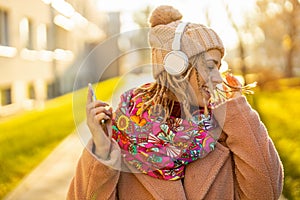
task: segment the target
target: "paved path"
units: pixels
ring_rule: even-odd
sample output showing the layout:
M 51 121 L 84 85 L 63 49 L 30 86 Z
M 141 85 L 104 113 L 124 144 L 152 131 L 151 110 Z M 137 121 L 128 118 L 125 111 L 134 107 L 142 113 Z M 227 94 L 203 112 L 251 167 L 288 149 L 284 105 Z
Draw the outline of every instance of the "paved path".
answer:
M 75 171 L 76 164 L 81 153 L 83 148 L 78 136 L 76 133 L 72 133 L 35 169 L 20 183 L 21 184 L 4 199 L 9 200 L 32 200 L 36 199 L 43 200 L 54 200 L 66 199 L 66 195 L 68 187 L 73 176 Z M 79 128 L 84 129 L 84 124 Z
M 70 182 L 74 174 L 77 163 L 78 160 L 84 147 L 81 141 L 82 135 L 85 135 L 83 144 L 89 139 L 90 133 L 84 121 L 83 123 L 78 126 L 76 131 L 68 136 L 65 140 L 61 142 L 47 158 L 25 178 L 21 182 L 18 187 L 5 197 L 5 200 L 36 200 L 34 199 L 43 200 L 62 200 L 66 199 L 66 196 Z M 136 75 L 133 74 L 124 76 L 125 84 L 123 86 L 114 92 L 114 97 L 117 98 L 121 92 L 138 85 L 152 80 L 150 73 Z

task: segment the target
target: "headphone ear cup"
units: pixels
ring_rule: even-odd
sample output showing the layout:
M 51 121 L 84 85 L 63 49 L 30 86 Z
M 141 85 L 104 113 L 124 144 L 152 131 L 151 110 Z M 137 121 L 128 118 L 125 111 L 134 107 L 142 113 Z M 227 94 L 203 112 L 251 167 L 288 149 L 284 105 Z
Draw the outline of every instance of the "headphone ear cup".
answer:
M 171 51 L 165 56 L 164 61 L 164 67 L 168 74 L 176 76 L 183 74 L 187 69 L 188 67 L 188 58 L 186 54 L 184 52 L 180 51 Z

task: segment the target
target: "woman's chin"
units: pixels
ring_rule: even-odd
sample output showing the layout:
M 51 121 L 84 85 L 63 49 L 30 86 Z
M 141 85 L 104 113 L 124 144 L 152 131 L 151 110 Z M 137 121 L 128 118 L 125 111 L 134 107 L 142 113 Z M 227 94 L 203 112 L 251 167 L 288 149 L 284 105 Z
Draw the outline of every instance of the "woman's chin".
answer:
M 198 106 L 203 107 L 205 107 L 206 104 L 207 106 L 210 98 L 210 96 L 208 93 L 207 95 L 200 97 L 198 97 L 197 102 Z
M 196 101 L 191 102 L 192 107 L 193 106 L 204 107 L 205 104 L 204 103 L 202 99 L 200 101 L 199 99 Z
M 194 106 L 205 107 L 206 104 L 207 106 L 209 99 L 209 97 L 207 96 L 203 98 L 203 96 L 200 97 L 199 95 L 196 100 L 196 97 L 192 102 L 191 100 L 191 105 Z M 204 102 L 205 101 L 207 102 Z
M 201 107 L 205 107 L 205 104 L 202 102 L 198 102 L 198 105 L 197 106 Z

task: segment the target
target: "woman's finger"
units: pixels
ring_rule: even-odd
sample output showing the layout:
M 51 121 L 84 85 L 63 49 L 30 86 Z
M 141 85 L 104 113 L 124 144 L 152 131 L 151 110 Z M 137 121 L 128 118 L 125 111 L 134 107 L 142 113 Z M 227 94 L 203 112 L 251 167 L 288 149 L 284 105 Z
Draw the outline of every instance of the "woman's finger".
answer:
M 90 88 L 88 86 L 87 100 L 87 104 L 91 104 L 89 103 L 93 102 L 93 97 L 92 96 L 93 94 Z
M 108 120 L 111 118 L 109 116 L 102 112 L 103 113 L 100 113 L 94 116 L 95 122 L 96 120 L 99 124 L 102 120 Z
M 89 111 L 94 108 L 99 107 L 103 106 L 102 107 L 108 106 L 110 105 L 106 103 L 99 100 L 95 100 L 97 101 L 91 102 L 88 104 L 87 105 L 87 110 Z
M 112 120 L 110 120 L 104 125 L 106 125 L 108 132 L 108 138 L 111 139 L 112 137 Z
M 94 115 L 104 112 L 105 114 L 111 116 L 112 114 L 112 112 L 108 109 L 104 108 L 106 107 L 100 106 L 102 107 L 96 107 L 92 109 L 91 108 L 91 113 Z

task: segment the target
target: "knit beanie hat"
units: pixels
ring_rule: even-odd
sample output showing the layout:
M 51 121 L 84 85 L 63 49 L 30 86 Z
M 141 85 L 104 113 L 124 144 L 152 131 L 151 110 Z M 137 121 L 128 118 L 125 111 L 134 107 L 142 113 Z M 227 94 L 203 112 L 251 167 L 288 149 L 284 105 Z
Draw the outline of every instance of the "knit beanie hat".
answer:
M 152 53 L 152 59 L 153 75 L 156 80 L 159 74 L 165 70 L 163 64 L 164 58 L 168 52 L 172 51 L 172 43 L 174 39 L 175 31 L 182 17 L 181 13 L 176 9 L 170 6 L 164 6 L 164 5 L 156 8 L 152 13 L 149 19 L 150 25 L 151 27 L 149 33 L 149 43 L 151 47 Z M 193 56 L 212 49 L 216 49 L 220 51 L 223 58 L 224 55 L 224 47 L 222 42 L 218 35 L 212 29 L 201 24 L 189 23 L 186 27 L 184 32 L 181 38 L 181 50 L 187 55 L 189 59 Z

